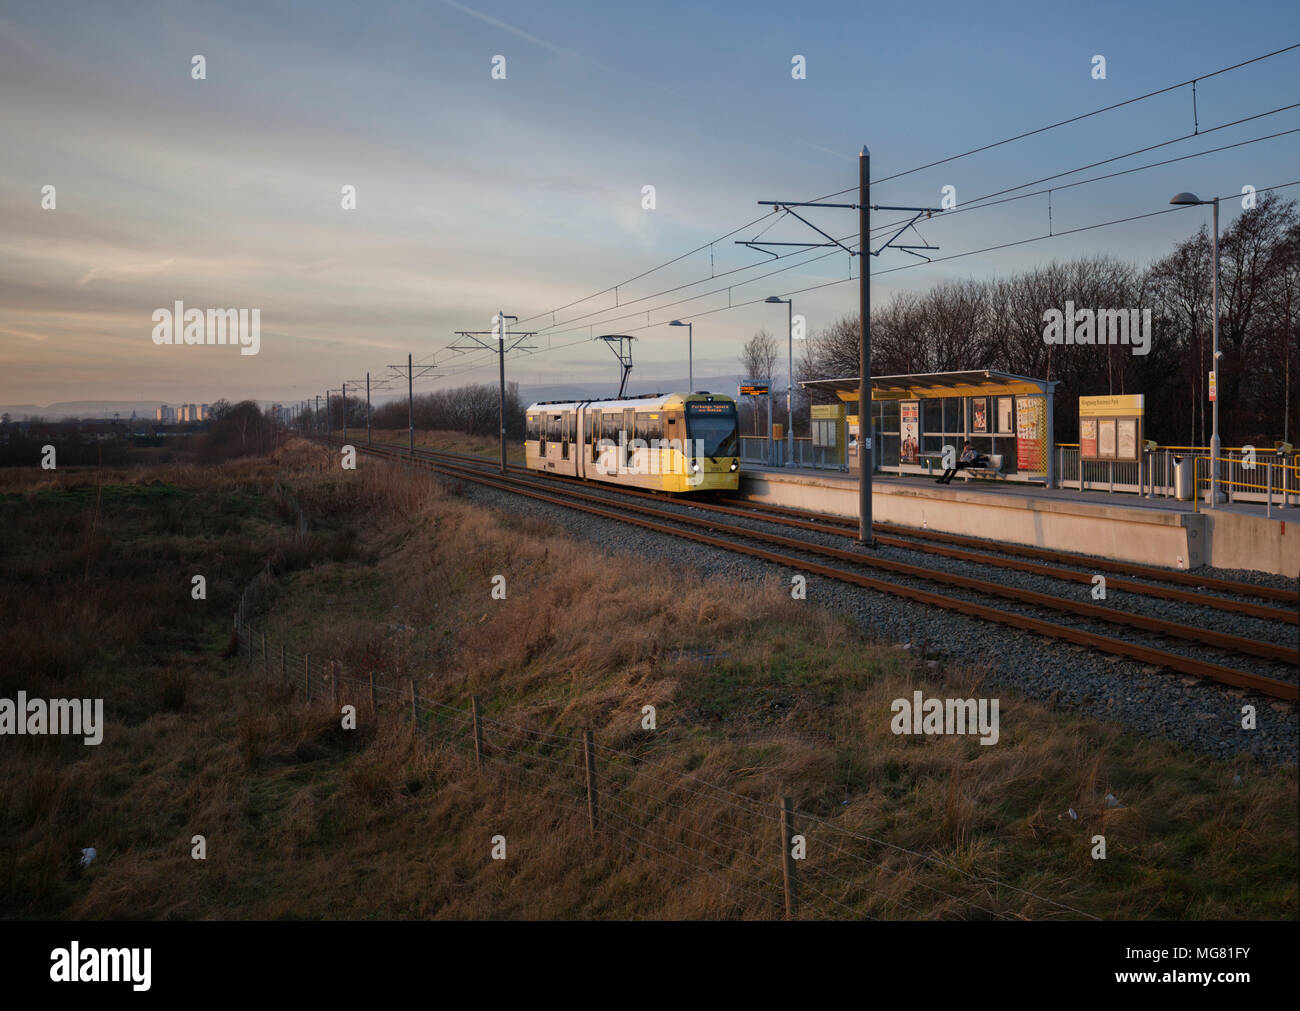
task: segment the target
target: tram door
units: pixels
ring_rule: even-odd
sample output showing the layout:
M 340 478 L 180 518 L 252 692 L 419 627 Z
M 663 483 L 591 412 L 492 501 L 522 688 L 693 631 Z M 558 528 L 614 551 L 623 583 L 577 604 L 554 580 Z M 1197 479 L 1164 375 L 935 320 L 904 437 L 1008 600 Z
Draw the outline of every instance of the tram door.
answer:
M 573 436 L 572 429 L 573 416 L 571 412 L 564 412 L 562 423 L 561 444 L 561 460 L 568 460 L 570 457 L 570 444 Z

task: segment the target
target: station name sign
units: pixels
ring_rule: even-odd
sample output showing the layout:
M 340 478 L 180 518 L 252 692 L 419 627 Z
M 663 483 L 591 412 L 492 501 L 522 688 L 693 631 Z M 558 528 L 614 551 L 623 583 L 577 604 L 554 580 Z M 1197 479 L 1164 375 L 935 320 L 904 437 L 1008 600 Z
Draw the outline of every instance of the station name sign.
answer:
M 1115 395 L 1079 397 L 1079 412 L 1081 417 L 1139 416 L 1144 414 L 1144 394 L 1135 395 Z
M 1080 438 L 1080 460 L 1132 462 L 1139 460 L 1139 451 L 1143 443 L 1142 435 L 1144 408 L 1144 394 L 1132 395 L 1110 395 L 1079 398 Z

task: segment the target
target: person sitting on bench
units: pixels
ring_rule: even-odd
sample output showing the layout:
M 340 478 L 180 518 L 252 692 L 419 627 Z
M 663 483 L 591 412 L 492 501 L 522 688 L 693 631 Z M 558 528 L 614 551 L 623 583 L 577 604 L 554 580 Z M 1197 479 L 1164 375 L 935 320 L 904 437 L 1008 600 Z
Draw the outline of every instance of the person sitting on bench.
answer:
M 962 453 L 954 467 L 946 469 L 943 475 L 936 482 L 943 484 L 950 484 L 957 471 L 964 469 L 976 469 L 988 466 L 988 457 L 977 453 L 971 443 L 967 440 L 964 444 Z

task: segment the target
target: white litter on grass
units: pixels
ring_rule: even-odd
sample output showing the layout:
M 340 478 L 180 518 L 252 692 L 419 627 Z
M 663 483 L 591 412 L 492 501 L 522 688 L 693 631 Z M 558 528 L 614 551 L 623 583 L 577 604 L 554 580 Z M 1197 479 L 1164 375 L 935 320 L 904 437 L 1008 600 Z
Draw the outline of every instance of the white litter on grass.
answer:
M 1058 820 L 1068 817 L 1072 820 L 1077 821 L 1079 817 L 1073 808 L 1069 808 L 1066 813 L 1058 816 Z
M 1243 781 L 1240 775 L 1236 774 L 1233 779 L 1232 784 L 1233 788 L 1239 788 L 1243 786 Z
M 1107 808 L 1119 808 L 1120 805 L 1117 799 L 1112 793 L 1108 793 L 1104 799 L 1104 803 Z
M 81 855 L 80 866 L 84 867 L 88 867 L 97 855 L 97 850 L 93 847 L 89 847 L 81 850 Z

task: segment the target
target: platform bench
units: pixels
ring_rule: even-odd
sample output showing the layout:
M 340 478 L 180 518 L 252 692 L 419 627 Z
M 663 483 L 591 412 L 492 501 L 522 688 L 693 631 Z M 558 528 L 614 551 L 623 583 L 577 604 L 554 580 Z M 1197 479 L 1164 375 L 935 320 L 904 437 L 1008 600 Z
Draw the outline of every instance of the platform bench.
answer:
M 989 463 L 986 467 L 966 468 L 958 472 L 968 480 L 972 477 L 995 479 L 1000 477 L 1003 464 L 1003 454 L 992 454 L 988 456 Z

